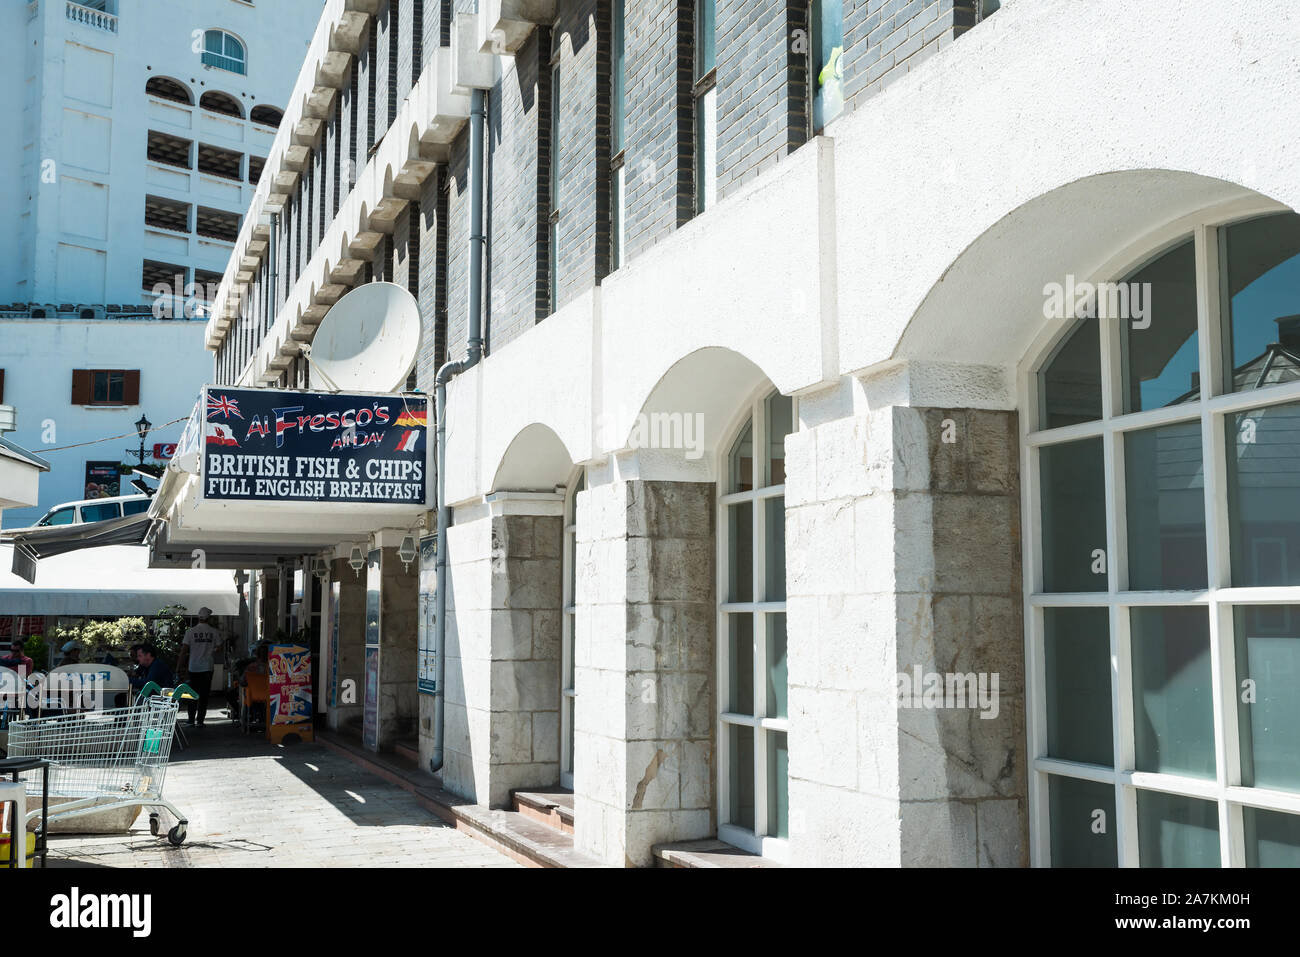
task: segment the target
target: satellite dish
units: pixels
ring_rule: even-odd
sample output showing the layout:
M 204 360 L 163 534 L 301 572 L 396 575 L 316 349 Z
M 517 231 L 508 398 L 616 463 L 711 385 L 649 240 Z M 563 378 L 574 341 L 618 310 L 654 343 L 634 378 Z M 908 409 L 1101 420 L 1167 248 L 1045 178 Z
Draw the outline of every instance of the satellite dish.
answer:
M 357 287 L 342 297 L 330 310 L 318 328 L 309 351 L 304 349 L 313 369 L 329 388 L 339 391 L 363 391 L 394 392 L 403 387 L 418 356 L 422 332 L 418 304 L 412 295 L 400 286 L 387 282 L 372 282 Z

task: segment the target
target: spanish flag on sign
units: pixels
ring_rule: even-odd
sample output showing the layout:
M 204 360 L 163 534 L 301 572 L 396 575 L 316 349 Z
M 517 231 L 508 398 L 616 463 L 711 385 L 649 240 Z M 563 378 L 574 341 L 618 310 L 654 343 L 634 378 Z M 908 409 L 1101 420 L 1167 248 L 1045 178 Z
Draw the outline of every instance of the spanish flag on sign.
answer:
M 403 427 L 426 427 L 426 412 L 423 410 L 417 411 L 413 411 L 408 408 L 404 410 L 396 421 L 396 426 Z

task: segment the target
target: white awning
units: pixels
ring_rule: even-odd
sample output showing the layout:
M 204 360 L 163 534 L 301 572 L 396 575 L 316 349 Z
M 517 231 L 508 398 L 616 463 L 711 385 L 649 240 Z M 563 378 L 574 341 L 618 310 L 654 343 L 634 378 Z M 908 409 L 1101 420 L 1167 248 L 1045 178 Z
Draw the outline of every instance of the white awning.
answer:
M 192 614 L 204 605 L 218 615 L 238 615 L 239 599 L 233 572 L 207 569 L 150 569 L 148 545 L 113 545 L 80 549 L 44 558 L 37 565 L 35 585 L 12 573 L 13 545 L 0 543 L 0 615 L 131 616 L 155 615 L 165 606 L 182 605 Z

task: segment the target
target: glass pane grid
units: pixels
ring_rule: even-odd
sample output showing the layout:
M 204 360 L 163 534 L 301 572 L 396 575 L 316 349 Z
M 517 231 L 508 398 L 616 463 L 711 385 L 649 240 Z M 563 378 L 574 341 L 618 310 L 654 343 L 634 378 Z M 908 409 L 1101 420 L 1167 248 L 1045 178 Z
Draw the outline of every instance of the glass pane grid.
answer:
M 751 417 L 741 431 L 727 459 L 719 506 L 725 518 L 720 524 L 719 561 L 720 587 L 719 698 L 723 709 L 719 716 L 720 836 L 759 852 L 788 837 L 787 744 L 785 646 L 784 518 L 784 438 L 794 427 L 792 400 L 775 394 L 751 405 Z
M 1217 271 L 1231 272 L 1222 235 L 1238 227 L 1196 229 L 1198 308 L 1195 330 L 1180 317 L 1162 353 L 1132 361 L 1135 339 L 1115 328 L 1102 333 L 1099 393 L 1107 397 L 1100 418 L 1061 421 L 1071 404 L 1050 401 L 1052 381 L 1038 373 L 1039 419 L 1050 426 L 1027 436 L 1031 459 L 1052 447 L 1101 438 L 1107 451 L 1103 471 L 1108 585 L 1087 591 L 1042 591 L 1027 596 L 1031 641 L 1036 695 L 1047 696 L 1046 726 L 1030 733 L 1035 752 L 1036 863 L 1057 866 L 1300 866 L 1300 696 L 1281 692 L 1300 678 L 1300 560 L 1290 561 L 1300 548 L 1300 357 L 1281 375 L 1258 367 L 1257 386 L 1242 382 L 1240 357 L 1233 363 L 1231 312 L 1252 309 L 1271 320 L 1280 312 L 1298 315 L 1276 319 L 1276 342 L 1268 346 L 1263 321 L 1252 316 L 1253 334 L 1277 360 L 1300 352 L 1300 216 L 1282 232 L 1288 247 L 1274 251 L 1256 230 L 1244 281 L 1233 273 L 1231 302 L 1218 302 Z M 1113 766 L 1081 763 L 1105 751 L 1062 749 L 1059 725 L 1080 700 L 1052 701 L 1053 674 L 1083 650 L 1051 636 L 1050 618 L 1107 610 L 1124 623 L 1111 638 L 1111 716 L 1119 757 Z M 1087 362 L 1076 351 L 1071 396 L 1086 397 Z M 1225 354 L 1222 376 L 1208 326 L 1221 321 Z M 1172 308 L 1185 317 L 1190 293 L 1184 284 Z M 1141 390 L 1130 378 L 1135 367 L 1149 370 Z M 1052 543 L 1044 538 L 1036 559 L 1049 562 Z M 1153 407 L 1152 398 L 1185 403 L 1177 408 Z M 1176 248 L 1185 271 L 1190 240 Z M 1269 279 L 1263 292 L 1251 286 L 1258 274 Z M 1200 346 L 1193 366 L 1188 342 Z

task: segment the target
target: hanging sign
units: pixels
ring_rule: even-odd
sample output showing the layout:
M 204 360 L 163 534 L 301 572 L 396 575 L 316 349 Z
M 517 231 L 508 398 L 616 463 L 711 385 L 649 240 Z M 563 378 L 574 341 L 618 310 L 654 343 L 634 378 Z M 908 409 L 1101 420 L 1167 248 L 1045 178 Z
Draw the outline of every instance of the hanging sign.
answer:
M 201 471 L 203 499 L 211 501 L 300 501 L 330 503 L 371 503 L 420 506 L 427 505 L 426 456 L 427 397 L 396 394 L 338 394 L 209 386 L 204 389 L 204 435 Z

